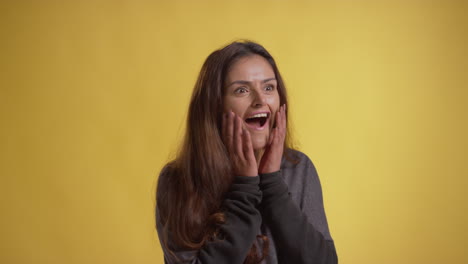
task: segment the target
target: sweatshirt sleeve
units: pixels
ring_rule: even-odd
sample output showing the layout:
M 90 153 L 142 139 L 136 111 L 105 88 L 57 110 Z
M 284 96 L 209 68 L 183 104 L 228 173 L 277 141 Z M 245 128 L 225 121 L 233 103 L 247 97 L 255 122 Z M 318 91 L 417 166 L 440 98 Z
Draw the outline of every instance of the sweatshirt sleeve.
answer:
M 260 207 L 263 219 L 270 226 L 277 251 L 279 263 L 301 263 L 334 264 L 338 262 L 335 246 L 332 240 L 326 240 L 322 234 L 308 221 L 306 216 L 294 202 L 289 195 L 288 187 L 281 176 L 281 171 L 260 175 L 260 187 L 263 192 L 263 199 Z
M 168 244 L 175 256 L 167 249 L 162 241 L 163 228 L 160 222 L 157 207 L 156 212 L 157 231 L 160 237 L 161 244 L 164 254 L 165 263 L 171 264 L 174 263 L 243 263 L 255 239 L 261 224 L 261 215 L 257 207 L 262 198 L 262 194 L 259 188 L 259 177 L 254 177 L 236 176 L 232 185 L 226 195 L 223 206 L 226 222 L 220 227 L 220 231 L 223 237 L 222 240 L 218 240 L 206 242 L 202 248 L 196 251 L 179 250 L 171 242 L 170 234 L 168 234 Z

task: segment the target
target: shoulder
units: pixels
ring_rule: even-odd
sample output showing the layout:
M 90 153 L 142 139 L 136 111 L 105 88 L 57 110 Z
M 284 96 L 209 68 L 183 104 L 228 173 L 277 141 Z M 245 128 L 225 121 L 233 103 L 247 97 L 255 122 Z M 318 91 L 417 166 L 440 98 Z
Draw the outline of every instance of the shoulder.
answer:
M 304 153 L 298 150 L 292 149 L 287 149 L 284 154 L 281 166 L 282 169 L 291 169 L 303 167 L 309 168 L 313 168 L 315 171 L 315 167 L 311 159 Z
M 175 174 L 176 174 L 176 166 L 175 161 L 170 161 L 172 162 L 169 162 L 163 166 L 159 174 L 158 181 L 159 182 L 163 181 L 167 181 L 170 178 Z
M 298 150 L 288 149 L 283 158 L 281 167 L 283 178 L 290 188 L 303 190 L 305 188 L 312 186 L 316 188 L 320 186 L 320 182 L 317 171 L 311 159 L 304 153 Z
M 171 200 L 171 192 L 173 179 L 172 175 L 174 174 L 174 170 L 170 162 L 162 168 L 160 172 L 157 180 L 156 195 L 156 216 L 157 222 L 165 222 L 167 214 L 169 201 Z
M 169 164 L 164 165 L 159 174 L 157 182 L 157 186 L 156 190 L 157 194 L 157 198 L 162 198 L 160 197 L 166 194 L 167 194 L 167 190 L 168 190 L 172 180 L 174 173 L 175 170 L 173 162 L 167 163 Z
M 158 186 L 167 182 L 167 177 L 168 179 L 171 169 L 170 164 L 165 164 L 167 165 L 164 165 L 160 172 L 158 176 Z

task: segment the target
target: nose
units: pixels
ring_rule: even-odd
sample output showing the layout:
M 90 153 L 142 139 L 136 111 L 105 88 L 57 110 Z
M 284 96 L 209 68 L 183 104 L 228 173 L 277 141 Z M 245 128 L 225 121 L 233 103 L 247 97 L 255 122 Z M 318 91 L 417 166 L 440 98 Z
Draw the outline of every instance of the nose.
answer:
M 252 105 L 253 107 L 258 108 L 264 106 L 266 103 L 265 99 L 266 99 L 264 94 L 260 93 L 262 92 L 255 91 L 253 94 Z

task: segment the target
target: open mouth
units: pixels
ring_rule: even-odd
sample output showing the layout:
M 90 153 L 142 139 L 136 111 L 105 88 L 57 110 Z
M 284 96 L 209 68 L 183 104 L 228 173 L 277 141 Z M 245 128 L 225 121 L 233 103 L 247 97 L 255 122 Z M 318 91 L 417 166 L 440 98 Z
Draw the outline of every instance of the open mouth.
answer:
M 245 119 L 245 123 L 248 124 L 246 125 L 257 130 L 261 130 L 266 126 L 264 125 L 268 122 L 270 114 L 268 113 L 261 113 Z

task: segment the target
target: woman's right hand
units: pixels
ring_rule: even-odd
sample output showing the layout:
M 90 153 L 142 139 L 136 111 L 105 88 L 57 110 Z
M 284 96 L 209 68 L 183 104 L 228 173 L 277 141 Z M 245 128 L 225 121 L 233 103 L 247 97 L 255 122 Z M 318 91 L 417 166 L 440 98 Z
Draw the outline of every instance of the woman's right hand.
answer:
M 222 131 L 224 144 L 225 144 L 228 151 L 235 176 L 245 176 L 254 177 L 258 175 L 258 168 L 254 153 L 249 131 L 243 127 L 243 120 L 233 112 L 229 111 L 223 115 Z

